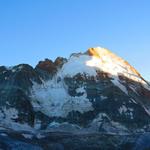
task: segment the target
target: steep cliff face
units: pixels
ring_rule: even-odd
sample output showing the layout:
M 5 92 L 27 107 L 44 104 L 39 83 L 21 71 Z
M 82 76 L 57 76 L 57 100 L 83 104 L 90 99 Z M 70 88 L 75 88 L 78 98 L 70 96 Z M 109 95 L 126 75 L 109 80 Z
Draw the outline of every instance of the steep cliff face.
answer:
M 55 122 L 59 123 L 66 122 L 71 124 L 75 124 L 83 128 L 88 128 L 91 130 L 109 130 L 109 128 L 112 128 L 114 132 L 124 130 L 126 127 L 126 130 L 139 129 L 143 127 L 148 129 L 149 121 L 150 92 L 149 85 L 141 76 L 131 65 L 121 58 L 106 49 L 97 47 L 99 48 L 90 48 L 86 53 L 72 54 L 68 60 L 58 69 L 56 74 L 54 75 L 52 79 L 40 85 L 38 84 L 34 84 L 31 96 L 34 101 L 32 104 L 36 109 L 36 111 L 39 111 L 51 118 L 51 123 Z M 108 125 L 107 129 L 103 129 L 107 127 Z
M 10 68 L 0 67 L 0 113 L 1 125 L 12 128 L 43 129 L 67 131 L 99 132 L 120 133 L 127 133 L 145 130 L 145 131 L 149 131 L 150 115 L 150 88 L 148 84 L 136 70 L 127 62 L 106 49 L 98 47 L 99 48 L 91 48 L 85 53 L 72 54 L 68 60 L 60 57 L 53 62 L 47 59 L 41 62 L 34 68 L 28 65 L 20 65 Z

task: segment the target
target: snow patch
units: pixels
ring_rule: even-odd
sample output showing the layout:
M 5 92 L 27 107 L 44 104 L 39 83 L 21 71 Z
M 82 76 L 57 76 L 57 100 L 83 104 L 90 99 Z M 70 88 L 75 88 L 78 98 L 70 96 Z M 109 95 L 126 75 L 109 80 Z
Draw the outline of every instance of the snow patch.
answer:
M 64 82 L 63 81 L 58 83 L 57 80 L 53 79 L 53 80 L 43 83 L 45 84 L 39 85 L 35 83 L 34 84 L 32 90 L 32 95 L 31 93 L 33 107 L 36 111 L 40 111 L 49 116 L 55 116 L 66 117 L 70 111 L 78 111 L 81 113 L 87 112 L 88 111 L 93 110 L 92 103 L 87 99 L 87 95 L 83 88 L 82 87 L 82 92 L 84 92 L 85 93 L 81 96 L 77 97 L 73 97 L 68 94 L 68 90 Z M 81 89 L 77 89 L 80 91 L 81 91 Z
M 103 100 L 104 100 L 108 98 L 108 97 L 102 95 L 100 96 L 102 101 Z
M 32 139 L 33 137 L 33 135 L 31 134 L 27 134 L 23 133 L 22 135 L 26 138 L 28 139 Z
M 123 106 L 119 108 L 119 113 L 121 114 L 126 113 L 128 109 L 127 108 L 125 105 L 121 105 Z
M 128 108 L 124 105 L 121 105 L 123 106 L 119 108 L 119 112 L 120 114 L 124 114 L 131 117 L 130 118 L 130 119 L 134 119 L 134 118 L 133 114 L 134 110 L 133 108 Z
M 92 58 L 91 56 L 85 55 L 81 54 L 83 55 L 73 55 L 69 58 L 68 62 L 64 64 L 61 70 L 59 71 L 58 76 L 65 77 L 70 76 L 68 77 L 72 77 L 80 73 L 81 74 L 85 74 L 89 76 L 96 76 L 97 74 L 95 68 L 92 67 L 87 65 L 86 62 L 91 60 Z
M 85 93 L 85 91 L 84 87 L 79 87 L 81 88 L 77 88 L 76 91 L 78 93 Z

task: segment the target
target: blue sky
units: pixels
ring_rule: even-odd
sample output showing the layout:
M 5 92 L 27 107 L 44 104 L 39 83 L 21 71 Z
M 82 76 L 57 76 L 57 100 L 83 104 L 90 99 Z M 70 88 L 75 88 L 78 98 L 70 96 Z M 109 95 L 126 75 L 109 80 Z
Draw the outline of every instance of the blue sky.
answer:
M 8 65 L 6 66 L 15 65 L 21 63 L 28 63 L 34 66 L 40 60 L 47 58 L 55 59 L 58 56 L 68 57 L 73 52 L 86 51 L 87 48 L 99 46 L 106 47 L 125 59 L 137 69 L 145 78 L 150 80 L 150 8 L 149 10 L 150 0 L 0 0 L 0 65 Z

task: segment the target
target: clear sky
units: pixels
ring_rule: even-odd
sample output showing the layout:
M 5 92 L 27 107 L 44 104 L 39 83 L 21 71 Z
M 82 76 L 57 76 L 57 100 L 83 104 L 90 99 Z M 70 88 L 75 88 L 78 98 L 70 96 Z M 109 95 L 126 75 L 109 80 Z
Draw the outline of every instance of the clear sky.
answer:
M 139 71 L 145 78 L 150 80 L 150 0 L 0 0 L 0 65 L 7 65 L 5 66 L 15 65 L 21 63 L 27 63 L 35 66 L 39 60 L 46 58 L 50 58 L 53 60 L 58 56 L 68 57 L 73 52 L 86 51 L 90 47 L 95 47 L 97 46 L 106 47 L 125 59 Z

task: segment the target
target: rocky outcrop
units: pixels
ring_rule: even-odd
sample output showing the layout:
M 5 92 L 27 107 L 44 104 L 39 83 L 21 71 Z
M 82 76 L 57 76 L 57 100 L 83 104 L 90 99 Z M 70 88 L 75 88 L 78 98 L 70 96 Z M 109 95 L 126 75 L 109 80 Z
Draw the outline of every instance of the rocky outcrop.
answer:
M 57 57 L 54 63 L 57 68 L 61 68 L 63 65 L 63 64 L 67 62 L 67 59 L 62 57 Z
M 23 64 L 9 68 L 4 67 L 0 67 L 0 103 L 0 112 L 1 116 L 0 118 L 2 122 L 3 125 L 7 124 L 9 127 L 9 124 L 13 123 L 28 124 L 32 126 L 34 125 L 34 112 L 33 107 L 30 100 L 29 93 L 30 89 L 32 88 L 33 82 L 40 84 L 42 83 L 39 77 L 31 66 L 24 64 Z
M 56 73 L 56 69 L 57 70 L 55 65 L 52 60 L 46 59 L 44 61 L 40 61 L 36 67 L 36 69 L 39 69 L 47 72 L 51 74 L 52 74 Z

